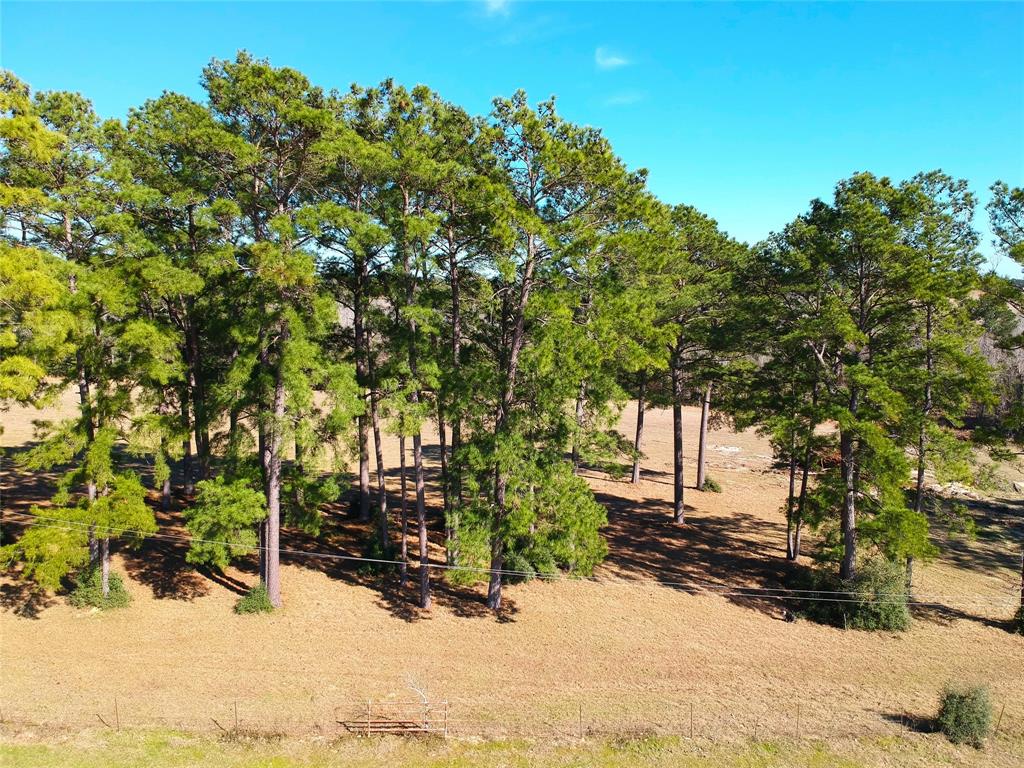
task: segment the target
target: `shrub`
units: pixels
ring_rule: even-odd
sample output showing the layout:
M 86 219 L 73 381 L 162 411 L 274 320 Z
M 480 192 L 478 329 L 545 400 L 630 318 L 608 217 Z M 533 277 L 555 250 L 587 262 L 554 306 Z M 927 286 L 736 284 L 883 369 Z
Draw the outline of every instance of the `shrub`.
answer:
M 194 504 L 182 513 L 192 540 L 186 558 L 189 563 L 210 566 L 222 572 L 233 559 L 250 554 L 257 547 L 256 525 L 267 517 L 265 495 L 243 480 L 226 481 L 222 475 L 214 479 L 199 482 L 196 486 L 197 496 Z
M 857 602 L 847 604 L 847 625 L 854 629 L 904 631 L 910 626 L 910 616 L 906 591 L 906 577 L 904 569 L 900 564 L 881 558 L 865 561 L 854 578 L 846 583 L 845 588 Z
M 968 743 L 980 748 L 991 727 L 992 708 L 988 692 L 985 687 L 977 686 L 958 688 L 948 685 L 943 690 L 937 721 L 940 729 L 954 744 Z
M 252 589 L 245 595 L 238 600 L 233 610 L 238 614 L 268 613 L 273 611 L 274 607 L 270 601 L 265 585 L 261 584 Z
M 68 596 L 69 602 L 76 607 L 93 607 L 103 610 L 124 607 L 130 603 L 130 597 L 119 574 L 111 572 L 108 577 L 108 596 L 104 599 L 102 589 L 102 576 L 100 568 L 92 567 L 82 572 L 75 580 L 74 585 Z
M 821 592 L 809 594 L 803 610 L 806 615 L 813 620 L 845 628 L 868 630 L 903 631 L 910 626 L 910 614 L 907 602 L 905 572 L 900 564 L 881 558 L 873 558 L 862 563 L 853 579 L 842 581 L 832 575 L 817 574 L 810 588 Z
M 1014 618 L 1013 623 L 1014 628 L 1017 633 L 1024 635 L 1024 604 L 1017 611 Z
M 717 493 L 722 493 L 722 486 L 714 479 L 708 476 L 704 481 L 703 491 Z
M 362 554 L 364 561 L 357 569 L 358 573 L 365 576 L 371 576 L 398 570 L 398 566 L 389 563 L 373 562 L 382 560 L 391 561 L 397 559 L 395 547 L 389 541 L 386 546 L 382 546 L 376 528 L 368 534 L 363 547 Z

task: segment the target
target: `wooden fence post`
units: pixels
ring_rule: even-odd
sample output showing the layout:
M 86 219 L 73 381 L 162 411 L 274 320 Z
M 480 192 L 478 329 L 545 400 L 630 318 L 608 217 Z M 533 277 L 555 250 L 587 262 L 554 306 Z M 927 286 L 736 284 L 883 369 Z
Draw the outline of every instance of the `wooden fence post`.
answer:
M 689 707 L 689 738 L 692 740 L 694 737 L 694 706 L 692 702 L 690 702 Z
M 995 728 L 993 732 L 993 738 L 995 738 L 998 734 L 1006 704 L 1005 705 L 1005 700 L 1001 707 L 1000 711 Z
M 371 700 L 369 699 L 367 700 L 366 719 L 366 734 L 368 737 L 370 733 L 371 723 Z
M 801 739 L 801 705 L 798 701 L 797 708 L 796 733 L 797 740 Z
M 444 702 L 444 711 L 443 730 L 444 738 L 448 738 L 448 702 L 446 699 Z
M 119 708 L 118 703 L 117 697 L 114 697 L 115 720 L 115 724 L 116 730 L 120 730 Z

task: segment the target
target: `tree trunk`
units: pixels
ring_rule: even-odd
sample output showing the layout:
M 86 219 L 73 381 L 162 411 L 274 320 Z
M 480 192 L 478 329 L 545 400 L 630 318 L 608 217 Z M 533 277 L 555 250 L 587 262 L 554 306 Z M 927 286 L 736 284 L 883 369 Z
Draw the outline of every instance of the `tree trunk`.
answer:
M 288 335 L 287 325 L 283 326 L 279 343 L 278 358 L 276 368 L 273 408 L 273 420 L 268 437 L 268 466 L 266 488 L 268 512 L 266 531 L 266 587 L 271 604 L 275 607 L 281 606 L 280 582 L 280 505 L 282 452 L 283 444 L 283 428 L 285 416 L 284 348 Z
M 573 440 L 572 453 L 572 463 L 574 473 L 578 473 L 580 466 L 580 446 L 585 419 L 585 401 L 587 388 L 586 381 L 584 380 L 580 382 L 576 401 L 575 414 L 576 433 Z
M 188 353 L 186 357 L 188 388 L 191 395 L 193 429 L 196 445 L 200 479 L 208 479 L 210 475 L 210 442 L 208 425 L 205 416 L 205 399 L 201 368 L 199 336 L 192 318 L 193 307 L 190 300 L 187 335 L 187 347 Z
M 406 459 L 405 435 L 399 435 L 400 463 L 400 503 L 401 525 L 400 550 L 400 585 L 405 587 L 408 571 L 408 519 L 407 496 Z
M 702 402 L 701 420 L 700 425 L 698 448 L 697 484 L 697 489 L 703 491 L 706 478 L 706 443 L 712 391 L 712 384 L 709 382 L 706 386 Z
M 180 397 L 181 403 L 181 414 L 183 431 L 186 436 L 182 442 L 183 453 L 182 458 L 182 486 L 183 494 L 187 497 L 191 497 L 195 492 L 191 439 L 192 424 L 190 414 L 187 393 L 183 392 Z
M 102 595 L 104 599 L 109 598 L 109 585 L 110 563 L 109 542 L 109 538 L 103 538 L 100 543 L 101 545 L 101 577 Z
M 460 381 L 462 334 L 460 284 L 457 256 L 458 250 L 454 247 L 449 250 L 449 266 L 451 289 L 452 315 L 451 340 L 452 366 L 454 380 Z M 458 453 L 461 447 L 461 409 L 456 407 L 451 415 L 451 451 L 454 473 L 449 467 L 450 491 L 452 498 L 450 502 L 454 511 L 455 505 L 461 505 L 463 498 L 461 471 L 458 461 Z M 454 537 L 458 537 L 458 519 L 453 521 Z M 449 231 L 449 241 L 455 243 L 454 232 Z
M 490 573 L 486 603 L 489 608 L 496 612 L 500 610 L 502 601 L 502 575 L 503 563 L 504 537 L 499 530 L 492 531 L 491 546 Z M 505 497 L 505 481 L 502 477 L 498 482 L 500 483 L 500 492 L 496 492 L 496 498 L 500 498 L 503 509 Z
M 81 352 L 78 352 L 78 385 L 80 405 L 86 432 L 87 445 L 91 445 L 95 438 L 95 427 L 90 399 L 90 388 Z M 96 497 L 96 486 L 94 480 L 90 478 L 87 483 L 87 494 L 90 502 L 95 501 Z
M 787 540 L 786 559 L 791 561 L 796 559 L 795 550 L 794 532 L 796 492 L 796 433 L 795 428 L 791 434 L 789 457 L 788 491 L 786 512 L 787 534 Z
M 449 464 L 447 454 L 447 443 L 446 430 L 440 396 L 438 396 L 438 409 L 437 418 L 441 472 L 441 482 L 444 522 L 445 561 L 447 565 L 453 565 L 454 531 L 452 525 L 453 515 L 449 482 Z
M 927 423 L 930 417 L 932 408 L 933 364 L 933 354 L 931 346 L 932 334 L 932 307 L 930 303 L 926 308 L 926 332 L 925 336 L 926 372 L 920 428 L 918 438 L 918 450 L 917 473 L 914 509 L 918 514 L 923 514 L 924 509 L 926 456 L 927 450 Z M 913 556 L 908 556 L 906 560 L 906 586 L 908 595 L 913 588 Z
M 365 281 L 365 266 L 360 259 L 356 265 L 356 283 L 353 300 L 354 349 L 357 382 L 360 389 L 360 396 L 365 405 L 368 386 L 368 341 L 364 323 L 363 292 L 363 285 Z M 365 413 L 357 416 L 357 437 L 359 457 L 358 519 L 362 522 L 368 522 L 370 518 L 370 483 L 368 437 L 368 420 Z
M 418 430 L 413 436 L 413 461 L 414 465 L 419 553 L 420 587 L 420 608 L 429 609 L 431 602 L 427 528 L 425 506 L 425 492 L 422 456 L 421 436 Z
M 295 502 L 298 508 L 304 508 L 305 504 L 303 486 L 301 480 L 306 476 L 304 463 L 305 449 L 297 431 L 293 439 L 294 461 L 294 473 L 299 481 L 295 483 Z
M 639 482 L 640 478 L 640 461 L 642 442 L 644 424 L 645 406 L 646 382 L 646 374 L 642 372 L 638 389 L 636 427 L 634 445 L 634 456 L 632 470 L 631 482 L 635 484 Z
M 674 493 L 673 522 L 682 525 L 685 521 L 684 475 L 683 466 L 684 456 L 683 437 L 682 408 L 683 388 L 682 373 L 678 359 L 674 357 L 671 371 L 673 402 L 673 481 Z
M 230 446 L 235 447 L 239 437 L 239 433 L 238 429 L 239 425 L 240 411 L 237 404 L 233 404 L 229 411 L 229 431 L 228 438 Z
M 95 426 L 90 394 L 90 387 L 83 352 L 79 349 L 76 354 L 77 380 L 81 412 L 86 434 L 87 446 L 92 444 L 95 438 Z M 65 212 L 63 216 L 67 252 L 69 260 L 73 259 L 74 247 L 71 220 L 69 214 Z M 91 529 L 89 539 L 90 564 L 96 566 L 99 556 L 99 549 Z M 94 477 L 88 477 L 87 482 L 87 499 L 91 505 L 97 499 L 97 489 Z M 73 272 L 69 278 L 69 290 L 71 294 L 77 294 L 77 278 Z
M 170 474 L 164 478 L 162 483 L 161 498 L 161 505 L 162 511 L 167 512 L 171 509 L 171 496 L 172 490 Z
M 375 449 L 376 471 L 378 491 L 378 539 L 383 553 L 388 550 L 388 516 L 387 495 L 378 402 L 379 396 L 376 389 L 372 389 L 370 398 L 371 418 Z
M 87 445 L 93 443 L 95 431 L 90 399 L 90 390 L 82 354 L 77 352 L 78 386 L 81 410 L 86 431 Z M 89 563 L 93 568 L 99 564 L 100 548 L 94 532 L 94 528 L 90 526 L 88 536 Z M 97 497 L 97 488 L 94 477 L 89 476 L 86 482 L 87 497 L 89 505 L 95 502 Z M 75 290 L 74 281 L 72 277 L 72 294 Z
M 918 513 L 923 513 L 924 501 L 925 471 L 926 467 L 927 435 L 926 426 L 932 410 L 932 394 L 933 360 L 931 345 L 932 327 L 932 309 L 929 304 L 926 311 L 926 374 L 924 386 L 924 395 L 918 439 L 918 454 L 916 488 L 914 510 Z
M 514 317 L 512 336 L 504 379 L 502 395 L 496 420 L 495 433 L 500 437 L 506 429 L 514 397 L 517 380 L 519 360 L 524 340 L 526 309 L 532 288 L 536 251 L 534 235 L 527 236 L 527 258 Z M 495 465 L 495 511 L 492 522 L 491 560 L 487 602 L 488 607 L 497 613 L 501 607 L 502 578 L 504 543 L 504 521 L 506 510 L 507 475 L 500 465 Z
M 258 525 L 258 543 L 259 547 L 258 556 L 259 560 L 258 567 L 260 584 L 266 585 L 267 581 L 267 531 L 268 521 L 265 517 Z
M 260 460 L 260 465 L 265 497 L 267 492 L 269 480 L 269 448 L 270 444 L 268 426 L 265 418 L 258 414 L 257 421 L 258 442 L 257 447 Z M 259 574 L 261 584 L 266 586 L 268 579 L 268 533 L 269 517 L 263 520 L 259 526 Z M 269 358 L 267 350 L 262 350 L 260 354 L 260 361 L 265 370 L 269 365 Z M 260 403 L 260 413 L 264 408 L 263 391 L 261 392 Z
M 800 487 L 794 523 L 794 542 L 792 550 L 792 560 L 797 560 L 800 555 L 801 534 L 804 517 L 809 476 L 809 466 L 811 458 L 811 439 L 809 435 L 805 451 L 803 464 L 801 468 L 801 474 Z
M 840 428 L 840 439 L 841 470 L 845 488 L 841 521 L 841 528 L 843 536 L 844 551 L 840 572 L 841 579 L 849 579 L 855 576 L 857 535 L 856 528 L 856 506 L 857 470 L 853 435 L 848 428 Z M 856 415 L 858 395 L 855 389 L 851 392 L 850 413 Z

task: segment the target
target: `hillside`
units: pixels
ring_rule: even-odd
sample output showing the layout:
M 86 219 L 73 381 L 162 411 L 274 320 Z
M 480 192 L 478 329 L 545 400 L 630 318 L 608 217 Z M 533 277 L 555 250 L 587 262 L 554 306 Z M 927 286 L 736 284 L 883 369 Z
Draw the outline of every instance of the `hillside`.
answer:
M 902 634 L 843 631 L 801 620 L 787 623 L 775 598 L 734 593 L 737 587 L 778 588 L 784 575 L 783 474 L 772 468 L 768 443 L 752 432 L 712 431 L 709 473 L 722 484 L 721 495 L 687 489 L 687 526 L 670 525 L 671 414 L 656 410 L 648 416 L 645 474 L 638 486 L 590 472 L 593 489 L 609 513 L 609 555 L 594 580 L 534 581 L 509 588 L 506 614 L 498 621 L 484 608 L 482 590 L 439 588 L 431 612 L 415 609 L 414 583 L 401 592 L 393 573 L 380 577 L 360 573 L 357 563 L 299 553 L 361 554 L 361 530 L 342 507 L 330 510 L 320 541 L 288 531 L 284 539 L 283 610 L 269 616 L 236 616 L 231 609 L 241 590 L 256 582 L 254 562 L 219 577 L 184 565 L 186 545 L 176 512 L 161 517 L 161 534 L 138 551 L 117 551 L 115 569 L 125 574 L 134 601 L 127 609 L 101 614 L 73 608 L 60 598 L 37 599 L 9 574 L 3 578 L 1 624 L 3 671 L 0 705 L 5 719 L 76 729 L 118 719 L 126 727 L 178 727 L 203 731 L 234 722 L 236 708 L 243 726 L 295 734 L 339 732 L 338 720 L 359 716 L 369 700 L 447 700 L 450 733 L 473 736 L 565 736 L 640 732 L 689 735 L 692 715 L 694 737 L 722 741 L 799 738 L 880 737 L 901 734 L 934 711 L 939 690 L 947 680 L 984 682 L 991 687 L 1004 735 L 1024 736 L 1024 641 L 1004 630 L 1019 585 L 1016 559 L 1024 530 L 1017 496 L 971 503 L 982 532 L 976 541 L 938 539 L 940 558 L 918 569 L 917 595 L 935 606 L 917 606 L 912 630 Z M 4 461 L 4 513 L 46 498 L 47 488 Z M 5 413 L 3 441 L 13 455 L 31 436 L 31 411 Z M 687 456 L 694 456 L 698 409 L 686 409 Z M 432 536 L 440 543 L 437 497 L 433 495 Z M 388 466 L 397 464 L 397 446 L 388 443 Z M 626 433 L 635 413 L 630 406 L 622 416 Z M 425 454 L 436 460 L 436 442 L 429 437 Z

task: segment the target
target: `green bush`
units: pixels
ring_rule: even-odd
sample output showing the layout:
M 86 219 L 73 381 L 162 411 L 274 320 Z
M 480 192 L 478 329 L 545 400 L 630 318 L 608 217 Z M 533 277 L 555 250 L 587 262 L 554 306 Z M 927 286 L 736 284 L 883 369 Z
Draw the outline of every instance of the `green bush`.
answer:
M 940 730 L 955 744 L 967 743 L 980 748 L 991 727 L 992 709 L 988 691 L 985 687 L 977 686 L 957 688 L 947 684 L 943 691 L 937 720 Z
M 847 625 L 854 629 L 900 631 L 906 630 L 910 623 L 910 614 L 907 602 L 905 569 L 902 565 L 882 558 L 877 558 L 864 563 L 854 578 L 848 581 L 845 587 L 847 591 L 854 593 L 856 602 L 847 604 Z
M 222 475 L 210 480 L 200 481 L 196 486 L 197 495 L 194 503 L 183 512 L 187 528 L 192 539 L 186 559 L 190 564 L 210 566 L 222 572 L 232 560 L 251 554 L 258 544 L 256 526 L 267 517 L 266 501 L 263 492 L 253 487 L 248 481 L 238 480 L 227 482 Z
M 103 610 L 124 607 L 130 603 L 130 597 L 119 574 L 111 572 L 108 577 L 108 596 L 104 599 L 102 589 L 102 576 L 100 568 L 92 567 L 82 572 L 75 580 L 74 585 L 68 596 L 69 602 L 76 607 L 95 607 Z
M 701 489 L 707 492 L 722 493 L 722 486 L 715 480 L 709 476 L 705 477 L 703 489 Z
M 844 628 L 867 630 L 902 631 L 910 626 L 910 614 L 907 601 L 905 572 L 902 565 L 879 557 L 864 561 L 852 579 L 843 581 L 832 575 L 816 574 L 810 588 L 821 592 L 808 594 L 802 610 L 809 619 Z
M 357 569 L 358 573 L 365 576 L 372 576 L 399 570 L 399 566 L 387 563 L 373 562 L 383 560 L 391 561 L 397 559 L 395 548 L 389 541 L 386 546 L 382 546 L 376 528 L 373 529 L 366 538 L 362 551 L 363 562 Z
M 233 610 L 238 614 L 268 613 L 273 611 L 274 607 L 270 601 L 265 585 L 261 584 L 252 589 L 245 595 L 238 600 Z
M 1014 618 L 1013 623 L 1014 628 L 1017 633 L 1024 635 L 1024 604 L 1017 611 Z

